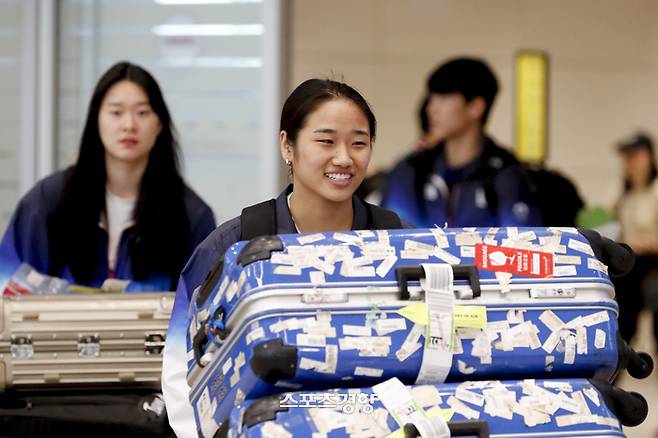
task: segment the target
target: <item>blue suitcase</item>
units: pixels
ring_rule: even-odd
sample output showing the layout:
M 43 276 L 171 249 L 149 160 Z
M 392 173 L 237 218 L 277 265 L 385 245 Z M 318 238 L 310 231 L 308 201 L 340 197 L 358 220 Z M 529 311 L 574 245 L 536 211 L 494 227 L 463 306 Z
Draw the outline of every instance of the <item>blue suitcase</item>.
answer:
M 233 245 L 193 297 L 188 342 L 190 399 L 199 423 L 200 410 L 212 409 L 217 424 L 226 418 L 235 402 L 292 389 L 313 389 L 362 386 L 397 377 L 406 384 L 481 379 L 561 376 L 611 378 L 626 361 L 627 346 L 618 340 L 614 290 L 603 265 L 585 236 L 574 229 L 436 229 L 424 230 L 367 231 L 263 237 Z M 454 281 L 438 282 L 441 292 L 449 285 L 450 293 L 437 296 L 427 294 L 437 280 L 445 280 L 445 271 L 454 270 Z
M 629 393 L 605 383 L 581 379 L 563 380 L 485 381 L 445 384 L 404 386 L 392 379 L 372 388 L 295 392 L 246 401 L 234 408 L 228 420 L 221 425 L 215 437 L 239 437 L 252 438 L 280 437 L 394 437 L 423 436 L 442 437 L 441 431 L 450 432 L 449 436 L 492 437 L 624 437 L 621 425 L 636 426 L 646 418 L 648 410 L 646 400 L 637 393 Z

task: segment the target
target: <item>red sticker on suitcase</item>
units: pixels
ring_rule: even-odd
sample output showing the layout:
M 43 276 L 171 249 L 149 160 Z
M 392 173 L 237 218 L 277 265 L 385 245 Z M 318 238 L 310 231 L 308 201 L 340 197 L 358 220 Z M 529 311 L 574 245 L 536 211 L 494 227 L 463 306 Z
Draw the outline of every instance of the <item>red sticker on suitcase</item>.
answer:
M 549 253 L 508 247 L 485 245 L 479 243 L 475 245 L 476 260 L 476 264 L 479 269 L 536 277 L 551 277 L 553 274 L 553 254 Z

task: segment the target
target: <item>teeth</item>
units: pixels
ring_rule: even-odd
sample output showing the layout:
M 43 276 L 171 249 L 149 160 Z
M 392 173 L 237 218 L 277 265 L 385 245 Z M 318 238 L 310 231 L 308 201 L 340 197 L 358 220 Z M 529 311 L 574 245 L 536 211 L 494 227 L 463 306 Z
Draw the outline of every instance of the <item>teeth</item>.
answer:
M 351 176 L 350 174 L 336 173 L 327 173 L 326 176 L 333 180 L 345 180 L 350 178 Z

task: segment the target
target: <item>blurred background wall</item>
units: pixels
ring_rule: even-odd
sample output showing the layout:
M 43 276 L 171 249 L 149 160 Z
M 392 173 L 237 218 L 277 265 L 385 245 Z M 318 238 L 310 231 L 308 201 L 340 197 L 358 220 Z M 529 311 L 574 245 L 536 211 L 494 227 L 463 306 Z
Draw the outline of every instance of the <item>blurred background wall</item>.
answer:
M 102 72 L 115 62 L 126 58 L 147 67 L 159 81 L 179 129 L 187 180 L 212 205 L 220 222 L 238 214 L 242 206 L 278 192 L 285 177 L 277 150 L 278 117 L 283 97 L 297 84 L 311 76 L 343 78 L 361 90 L 373 105 L 380 124 L 373 164 L 385 169 L 410 149 L 418 135 L 417 109 L 429 71 L 450 57 L 464 55 L 483 57 L 498 74 L 501 89 L 488 126 L 491 134 L 504 145 L 515 147 L 514 59 L 522 49 L 542 50 L 549 58 L 549 166 L 569 174 L 589 203 L 600 203 L 613 183 L 619 180 L 619 165 L 613 144 L 639 127 L 658 134 L 658 2 L 651 0 L 553 0 L 356 0 L 0 0 L 0 230 L 5 226 L 19 198 L 38 179 L 73 162 L 93 86 Z M 224 24 L 244 26 L 236 35 L 216 27 Z
M 621 1 L 611 0 L 546 1 L 536 0 L 421 0 L 411 1 L 389 0 L 295 0 L 291 12 L 291 87 L 310 76 L 341 76 L 361 90 L 373 105 L 380 126 L 374 158 L 377 165 L 385 168 L 411 148 L 418 134 L 417 109 L 423 94 L 427 76 L 439 63 L 453 56 L 467 55 L 483 57 L 497 73 L 501 88 L 489 122 L 489 132 L 504 145 L 514 147 L 514 58 L 519 49 L 543 50 L 549 57 L 549 165 L 568 174 L 579 188 L 582 196 L 590 203 L 601 203 L 612 183 L 620 178 L 618 160 L 614 152 L 614 143 L 635 129 L 642 128 L 655 135 L 658 131 L 658 2 L 650 0 Z

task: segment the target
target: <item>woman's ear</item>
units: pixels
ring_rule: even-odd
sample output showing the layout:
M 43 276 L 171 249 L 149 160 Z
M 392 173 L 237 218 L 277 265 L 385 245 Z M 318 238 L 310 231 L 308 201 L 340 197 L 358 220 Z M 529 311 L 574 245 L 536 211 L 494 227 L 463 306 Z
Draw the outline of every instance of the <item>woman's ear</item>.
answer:
M 293 159 L 293 154 L 292 147 L 289 141 L 286 131 L 281 131 L 279 136 L 280 142 L 280 151 L 283 159 L 287 164 L 288 162 L 292 163 Z

